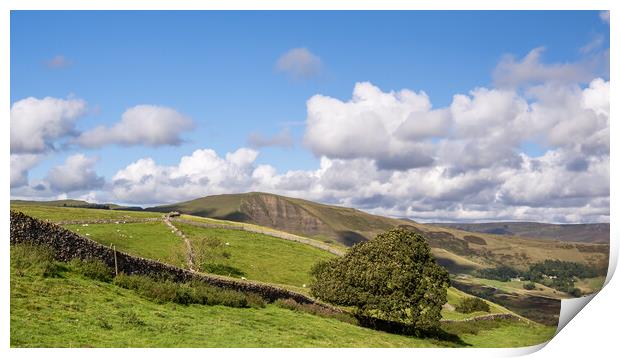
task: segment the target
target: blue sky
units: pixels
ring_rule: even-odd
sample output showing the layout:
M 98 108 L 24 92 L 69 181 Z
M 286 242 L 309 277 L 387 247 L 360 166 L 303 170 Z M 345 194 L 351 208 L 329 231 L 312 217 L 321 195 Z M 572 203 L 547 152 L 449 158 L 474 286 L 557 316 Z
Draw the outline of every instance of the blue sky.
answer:
M 141 158 L 150 157 L 160 166 L 178 165 L 179 158 L 202 148 L 212 148 L 221 156 L 248 145 L 248 137 L 253 133 L 268 137 L 288 129 L 294 140 L 293 147 L 274 146 L 261 148 L 254 165 L 267 164 L 282 172 L 294 170 L 309 171 L 319 168 L 321 151 L 303 141 L 308 116 L 306 102 L 313 96 L 319 94 L 343 101 L 349 101 L 356 83 L 368 81 L 386 93 L 403 89 L 426 92 L 434 108 L 451 106 L 454 94 L 467 94 L 477 87 L 494 88 L 494 70 L 507 54 L 521 59 L 537 47 L 544 47 L 540 62 L 544 65 L 584 62 L 583 47 L 595 42 L 596 49 L 609 49 L 609 26 L 596 11 L 448 11 L 312 12 L 268 11 L 254 12 L 176 11 L 172 12 L 130 11 L 13 11 L 11 15 L 11 104 L 28 97 L 80 98 L 87 103 L 88 110 L 75 124 L 75 132 L 84 132 L 99 125 L 110 126 L 119 121 L 126 110 L 142 103 L 171 108 L 190 118 L 195 128 L 180 135 L 184 142 L 178 146 L 108 145 L 93 149 L 74 145 L 48 152 L 43 160 L 28 170 L 29 179 L 43 180 L 50 170 L 77 152 L 100 159 L 93 168 L 108 181 L 120 170 Z M 309 78 L 296 78 L 277 68 L 278 59 L 292 49 L 304 48 L 320 60 L 320 70 Z M 550 147 L 526 137 L 519 148 L 530 157 L 542 156 Z M 62 56 L 63 63 L 55 68 L 49 64 L 55 56 Z M 578 86 L 586 88 L 589 81 L 582 81 Z

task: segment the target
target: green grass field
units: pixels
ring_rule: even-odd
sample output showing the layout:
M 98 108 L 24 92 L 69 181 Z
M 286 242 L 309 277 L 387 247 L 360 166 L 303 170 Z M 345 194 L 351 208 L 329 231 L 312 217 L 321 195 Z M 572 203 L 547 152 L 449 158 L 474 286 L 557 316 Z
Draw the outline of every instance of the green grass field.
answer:
M 111 210 L 99 209 L 61 207 L 38 205 L 11 204 L 11 210 L 21 211 L 25 214 L 36 218 L 55 222 L 59 221 L 80 220 L 107 219 L 117 219 L 119 220 L 137 218 L 157 218 L 162 216 L 162 213 L 134 211 Z
M 309 272 L 313 264 L 321 260 L 329 259 L 336 256 L 327 252 L 311 246 L 281 239 L 261 234 L 237 230 L 198 227 L 187 224 L 175 223 L 175 226 L 188 236 L 191 241 L 203 237 L 214 237 L 228 244 L 225 250 L 231 254 L 229 259 L 219 259 L 216 263 L 223 264 L 234 267 L 242 271 L 247 279 L 299 287 L 309 284 L 310 279 Z
M 528 322 L 505 321 L 501 322 L 444 324 L 443 329 L 458 336 L 458 340 L 444 341 L 396 335 L 364 328 L 336 320 L 293 311 L 270 304 L 263 308 L 233 308 L 221 306 L 158 304 L 143 298 L 134 292 L 114 285 L 85 278 L 65 265 L 60 277 L 43 278 L 36 272 L 11 268 L 10 347 L 461 347 L 510 347 L 535 345 L 551 339 L 556 329 Z
M 177 266 L 185 268 L 186 266 L 184 246 L 182 239 L 172 233 L 170 229 L 162 222 L 149 222 L 145 223 L 109 224 L 88 224 L 88 226 L 78 225 L 65 225 L 66 228 L 100 243 L 107 246 L 111 244 L 115 245 L 117 250 L 141 257 L 157 260 Z

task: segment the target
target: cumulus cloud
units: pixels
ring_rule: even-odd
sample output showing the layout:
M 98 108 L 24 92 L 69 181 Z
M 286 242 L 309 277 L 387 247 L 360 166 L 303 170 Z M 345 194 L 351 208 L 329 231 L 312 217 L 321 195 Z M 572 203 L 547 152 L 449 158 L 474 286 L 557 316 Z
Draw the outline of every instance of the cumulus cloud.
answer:
M 127 110 L 123 113 L 121 121 L 110 127 L 100 126 L 83 133 L 77 138 L 76 142 L 82 146 L 90 148 L 97 148 L 109 144 L 116 144 L 125 146 L 138 145 L 144 145 L 154 147 L 164 145 L 179 145 L 182 141 L 179 134 L 194 127 L 191 119 L 170 108 L 160 106 L 148 105 L 138 105 Z
M 136 161 L 116 173 L 112 179 L 112 193 L 118 200 L 129 203 L 149 204 L 170 202 L 191 199 L 205 195 L 236 192 L 251 187 L 253 164 L 258 154 L 254 149 L 241 148 L 234 152 L 227 153 L 225 157 L 220 157 L 213 149 L 203 149 L 194 151 L 191 155 L 182 157 L 176 166 L 160 166 L 152 158 L 143 158 Z
M 41 159 L 41 155 L 31 154 L 10 154 L 10 187 L 13 188 L 20 187 L 28 184 L 28 171 L 37 164 L 38 164 Z
M 427 95 L 406 90 L 385 93 L 369 83 L 357 84 L 352 99 L 346 102 L 323 96 L 314 96 L 308 102 L 306 143 L 321 160 L 321 170 L 306 173 L 306 180 L 310 180 L 309 191 L 300 195 L 328 202 L 359 207 L 381 214 L 439 220 L 443 217 L 454 220 L 526 220 L 568 222 L 609 221 L 609 82 L 597 77 L 583 88 L 577 85 L 549 82 L 542 85 L 528 87 L 523 94 L 511 89 L 476 88 L 467 94 L 456 94 L 448 107 L 433 109 Z M 415 145 L 423 146 L 424 150 L 413 150 L 415 154 L 428 153 L 433 161 L 425 165 L 406 164 L 388 165 L 399 157 L 390 148 L 410 148 Z M 521 143 L 534 141 L 549 149 L 542 157 L 532 157 L 523 151 Z M 280 185 L 284 176 L 271 171 L 271 179 L 261 183 L 272 183 L 267 188 L 281 192 L 288 189 Z M 425 118 L 418 123 L 411 123 L 412 118 Z M 412 158 L 405 149 L 401 158 Z M 550 210 L 546 216 L 541 208 L 546 206 Z M 302 174 L 296 172 L 297 182 Z
M 448 118 L 445 111 L 434 111 L 427 95 L 423 92 L 417 93 L 407 89 L 397 92 L 384 92 L 369 82 L 355 84 L 352 99 L 346 102 L 326 96 L 315 95 L 307 101 L 307 114 L 306 131 L 304 139 L 306 145 L 318 156 L 342 159 L 367 158 L 375 160 L 378 166 L 387 169 L 403 169 L 426 166 L 433 163 L 432 148 L 429 144 L 432 137 L 445 134 Z
M 39 99 L 31 97 L 15 102 L 11 107 L 10 127 L 11 153 L 41 153 L 54 148 L 54 141 L 75 133 L 74 127 L 75 121 L 86 113 L 86 103 L 80 99 L 61 99 L 50 97 Z
M 88 190 L 100 188 L 104 185 L 104 178 L 95 173 L 94 166 L 98 160 L 97 158 L 89 158 L 82 154 L 76 154 L 68 157 L 63 164 L 55 167 L 50 170 L 47 176 L 47 180 L 51 189 L 57 192 L 62 192 L 66 193 L 76 191 Z
M 68 67 L 71 65 L 71 61 L 66 58 L 65 56 L 61 55 L 57 55 L 52 58 L 46 61 L 45 62 L 46 67 L 50 69 L 60 69 Z
M 286 73 L 293 78 L 298 79 L 309 79 L 315 77 L 320 74 L 322 67 L 322 62 L 320 58 L 312 53 L 307 48 L 295 48 L 288 51 L 277 60 L 276 67 L 278 71 Z
M 273 147 L 285 147 L 289 148 L 293 146 L 294 142 L 289 130 L 286 128 L 271 137 L 266 137 L 259 133 L 251 133 L 249 136 L 247 141 L 249 146 L 254 148 Z

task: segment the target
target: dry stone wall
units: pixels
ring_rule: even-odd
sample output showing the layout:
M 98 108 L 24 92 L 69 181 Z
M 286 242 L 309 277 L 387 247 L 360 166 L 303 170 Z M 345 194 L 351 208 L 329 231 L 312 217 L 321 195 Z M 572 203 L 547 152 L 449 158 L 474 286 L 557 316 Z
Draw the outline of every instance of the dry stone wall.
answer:
M 102 261 L 114 270 L 116 264 L 118 272 L 154 276 L 165 276 L 179 282 L 184 282 L 194 278 L 218 287 L 245 292 L 258 294 L 268 301 L 272 302 L 278 299 L 292 299 L 300 303 L 313 303 L 327 308 L 336 312 L 341 312 L 337 308 L 318 302 L 307 296 L 278 287 L 259 283 L 236 280 L 193 272 L 155 261 L 133 256 L 117 251 L 49 222 L 39 220 L 28 216 L 20 212 L 10 211 L 10 244 L 24 244 L 46 245 L 54 249 L 58 260 L 67 261 L 76 258 L 85 260 L 97 259 Z

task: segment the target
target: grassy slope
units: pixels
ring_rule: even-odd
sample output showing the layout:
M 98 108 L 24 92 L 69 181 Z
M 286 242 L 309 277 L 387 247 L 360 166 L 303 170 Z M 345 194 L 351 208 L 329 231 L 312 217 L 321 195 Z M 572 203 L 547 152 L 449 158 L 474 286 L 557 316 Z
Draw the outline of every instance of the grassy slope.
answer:
M 297 236 L 301 239 L 315 241 L 321 245 L 325 245 L 344 252 L 349 248 L 340 243 L 336 242 L 327 243 L 323 241 L 293 234 L 280 230 L 248 223 L 203 217 L 192 215 L 183 214 L 179 217 L 184 220 L 187 220 L 201 224 L 232 226 L 246 229 L 250 231 L 255 230 L 261 231 L 263 233 L 277 237 L 278 235 Z
M 463 282 L 489 286 L 497 288 L 503 291 L 520 295 L 532 295 L 559 299 L 570 298 L 572 297 L 565 293 L 543 285 L 535 282 L 535 290 L 527 290 L 523 288 L 523 283 L 528 282 L 510 281 L 506 282 L 488 279 L 479 278 L 471 276 L 461 276 L 458 280 Z
M 109 224 L 89 224 L 88 226 L 78 225 L 65 225 L 66 228 L 100 243 L 107 246 L 114 244 L 117 250 L 125 252 L 134 255 L 161 261 L 181 267 L 185 267 L 185 254 L 183 241 L 179 237 L 172 233 L 168 227 L 162 222 L 149 222 L 145 223 Z
M 369 238 L 398 224 L 399 220 L 369 214 L 355 209 L 321 204 L 300 199 L 291 198 L 273 194 L 252 192 L 254 193 L 215 195 L 184 202 L 153 208 L 151 210 L 162 211 L 179 211 L 183 213 L 206 217 L 244 221 L 257 216 L 252 212 L 246 212 L 248 207 L 257 208 L 266 211 L 270 211 L 268 216 L 273 216 L 278 214 L 273 204 L 277 202 L 281 206 L 291 204 L 321 223 L 321 232 L 303 236 L 309 236 L 326 241 L 342 241 L 342 232 L 350 232 Z M 301 228 L 287 230 L 297 234 L 305 234 Z
M 99 209 L 81 208 L 59 207 L 44 205 L 23 205 L 11 203 L 11 210 L 19 211 L 36 218 L 52 221 L 85 220 L 94 219 L 120 219 L 118 220 L 133 218 L 154 218 L 161 217 L 161 213 L 132 211 L 112 210 Z
M 261 234 L 235 230 L 198 227 L 186 224 L 175 223 L 176 227 L 186 234 L 191 241 L 201 237 L 214 237 L 230 244 L 225 248 L 232 256 L 227 259 L 220 259 L 218 263 L 229 265 L 241 270 L 246 278 L 259 281 L 282 284 L 300 287 L 310 282 L 309 271 L 313 264 L 321 260 L 329 259 L 336 256 L 325 251 L 306 245 Z
M 288 310 L 269 305 L 265 308 L 235 308 L 216 306 L 157 304 L 142 298 L 133 292 L 113 285 L 87 279 L 71 271 L 64 272 L 62 278 L 43 278 L 26 272 L 22 277 L 11 271 L 10 341 L 11 347 L 426 347 L 454 345 L 454 343 L 389 334 L 360 327 L 334 320 Z M 459 333 L 464 344 L 479 347 L 501 347 L 534 345 L 550 339 L 556 329 L 526 322 L 495 323 L 476 333 Z M 457 333 L 470 330 L 457 325 L 453 326 L 447 325 L 445 329 Z

